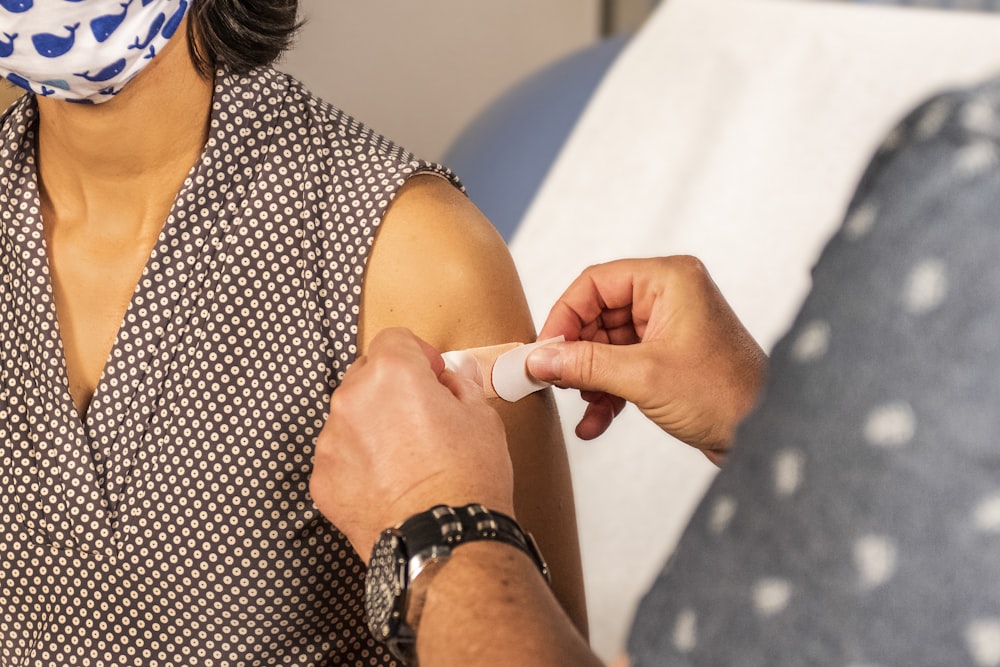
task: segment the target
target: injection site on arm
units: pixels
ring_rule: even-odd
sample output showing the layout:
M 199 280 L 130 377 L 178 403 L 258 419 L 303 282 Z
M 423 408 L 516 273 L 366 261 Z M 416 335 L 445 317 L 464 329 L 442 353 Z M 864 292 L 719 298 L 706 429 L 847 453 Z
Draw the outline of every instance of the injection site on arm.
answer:
M 442 354 L 447 369 L 480 384 L 488 398 L 498 397 L 508 402 L 515 402 L 530 394 L 550 386 L 550 384 L 533 377 L 527 370 L 526 364 L 528 355 L 536 349 L 551 343 L 564 341 L 563 335 L 528 344 L 518 343 L 511 343 L 446 352 Z

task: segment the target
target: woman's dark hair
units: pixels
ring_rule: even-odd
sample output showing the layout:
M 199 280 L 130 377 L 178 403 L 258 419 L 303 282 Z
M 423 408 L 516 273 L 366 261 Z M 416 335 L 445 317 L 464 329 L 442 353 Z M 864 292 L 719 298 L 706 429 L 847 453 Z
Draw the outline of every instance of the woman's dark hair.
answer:
M 297 18 L 298 0 L 191 0 L 187 31 L 192 59 L 199 72 L 207 78 L 213 78 L 215 65 L 223 62 L 231 69 L 239 73 L 245 73 L 255 67 L 270 64 L 289 46 L 296 31 L 301 25 Z

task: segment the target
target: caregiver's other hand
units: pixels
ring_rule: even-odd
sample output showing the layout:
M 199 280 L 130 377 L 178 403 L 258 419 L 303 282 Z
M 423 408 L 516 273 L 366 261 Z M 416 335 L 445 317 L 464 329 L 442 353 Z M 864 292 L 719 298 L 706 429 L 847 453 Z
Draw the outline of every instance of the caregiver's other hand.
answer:
M 719 465 L 730 447 L 737 425 L 753 407 L 766 375 L 767 357 L 736 316 L 700 261 L 688 255 L 659 258 L 622 260 L 589 267 L 570 285 L 551 311 L 538 338 L 565 336 L 568 342 L 548 345 L 533 352 L 527 360 L 530 374 L 561 387 L 579 389 L 588 407 L 576 430 L 578 437 L 592 439 L 604 432 L 628 400 L 666 432 L 703 451 L 708 458 Z
M 497 412 L 486 402 L 481 387 L 446 370 L 438 352 L 407 329 L 386 329 L 374 337 L 367 352 L 352 365 L 332 397 L 329 419 L 317 438 L 314 468 L 309 489 L 317 508 L 347 536 L 366 563 L 379 532 L 437 504 L 460 506 L 475 502 L 513 516 L 513 474 L 503 424 Z

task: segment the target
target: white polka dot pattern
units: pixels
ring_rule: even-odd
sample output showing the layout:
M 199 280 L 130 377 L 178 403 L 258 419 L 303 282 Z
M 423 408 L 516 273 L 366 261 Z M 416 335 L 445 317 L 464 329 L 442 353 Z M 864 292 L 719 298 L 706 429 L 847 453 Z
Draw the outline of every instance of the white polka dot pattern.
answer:
M 938 133 L 944 125 L 953 110 L 953 103 L 949 100 L 943 98 L 928 105 L 922 116 L 917 123 L 915 130 L 915 134 L 918 138 L 925 139 L 932 137 Z
M 813 287 L 791 329 L 771 352 L 768 384 L 757 409 L 741 424 L 731 455 L 704 498 L 675 552 L 636 612 L 628 650 L 634 667 L 669 665 L 736 665 L 778 667 L 833 665 L 848 667 L 968 665 L 1000 667 L 1000 446 L 999 382 L 1000 238 L 1000 81 L 999 77 L 973 89 L 941 94 L 907 115 L 878 152 L 861 179 L 841 231 L 832 238 L 812 271 Z
M 868 416 L 864 426 L 864 434 L 867 441 L 873 446 L 890 449 L 900 447 L 909 443 L 913 437 L 915 429 L 915 417 L 912 409 L 906 402 L 894 402 L 876 407 Z
M 993 533 L 1000 534 L 1000 493 L 983 500 L 975 509 L 973 515 L 973 522 L 976 530 L 985 533 Z
M 918 315 L 927 313 L 935 309 L 942 304 L 947 295 L 948 283 L 945 263 L 937 259 L 926 259 L 915 266 L 908 277 L 904 296 L 906 308 L 913 314 Z
M 691 609 L 684 609 L 678 616 L 675 623 L 673 640 L 676 648 L 683 653 L 688 653 L 697 647 L 697 614 Z
M 753 596 L 754 606 L 758 614 L 764 617 L 769 617 L 779 613 L 787 607 L 792 594 L 791 584 L 785 579 L 777 577 L 769 577 L 761 580 L 753 586 Z
M 799 450 L 786 449 L 779 452 L 775 456 L 773 473 L 775 494 L 779 497 L 787 498 L 795 494 L 803 483 L 805 464 L 805 455 Z
M 955 171 L 959 176 L 972 177 L 988 170 L 994 169 L 998 162 L 998 154 L 996 146 L 991 141 L 983 140 L 963 148 L 956 157 L 955 164 Z
M 724 532 L 732 520 L 737 510 L 736 502 L 728 496 L 721 496 L 714 501 L 709 517 L 709 529 L 712 534 L 718 535 Z
M 965 105 L 962 111 L 961 118 L 963 126 L 970 131 L 988 134 L 996 134 L 1000 133 L 1000 116 L 994 108 L 988 103 L 982 100 L 975 100 Z
M 871 229 L 877 218 L 878 211 L 874 204 L 869 203 L 859 206 L 849 215 L 845 221 L 843 231 L 846 237 L 852 240 L 857 240 L 865 236 Z
M 854 547 L 854 559 L 859 575 L 859 581 L 863 589 L 868 590 L 878 587 L 890 579 L 895 572 L 897 566 L 898 550 L 892 539 L 882 535 L 866 535 L 856 541 Z
M 976 667 L 997 667 L 1000 663 L 1000 619 L 994 618 L 975 619 L 967 626 L 965 635 L 969 651 Z
M 821 358 L 825 355 L 829 348 L 831 333 L 829 324 L 821 320 L 816 320 L 805 326 L 794 342 L 791 352 L 791 357 L 801 363 L 807 363 Z
M 394 663 L 368 635 L 362 617 L 363 567 L 341 534 L 317 513 L 307 493 L 314 437 L 323 425 L 331 392 L 356 353 L 359 301 L 368 248 L 388 202 L 410 174 L 435 167 L 419 161 L 339 112 L 313 99 L 295 81 L 266 68 L 243 78 L 220 71 L 216 84 L 209 141 L 185 182 L 137 286 L 85 422 L 80 423 L 68 392 L 40 222 L 34 158 L 35 105 L 29 96 L 4 119 L 0 205 L 3 212 L 0 317 L 7 341 L 0 348 L 0 665 L 382 665 Z

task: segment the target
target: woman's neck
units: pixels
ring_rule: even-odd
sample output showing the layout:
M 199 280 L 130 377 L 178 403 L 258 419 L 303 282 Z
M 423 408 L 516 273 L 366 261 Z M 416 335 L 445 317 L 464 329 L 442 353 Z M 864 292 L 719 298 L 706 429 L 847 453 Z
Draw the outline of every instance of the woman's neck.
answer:
M 199 155 L 206 139 L 211 106 L 212 82 L 201 77 L 190 60 L 183 28 L 159 55 L 116 98 L 98 105 L 80 105 L 39 97 L 38 166 L 43 208 L 47 216 L 57 222 L 118 228 L 125 234 L 160 226 L 181 184 Z

